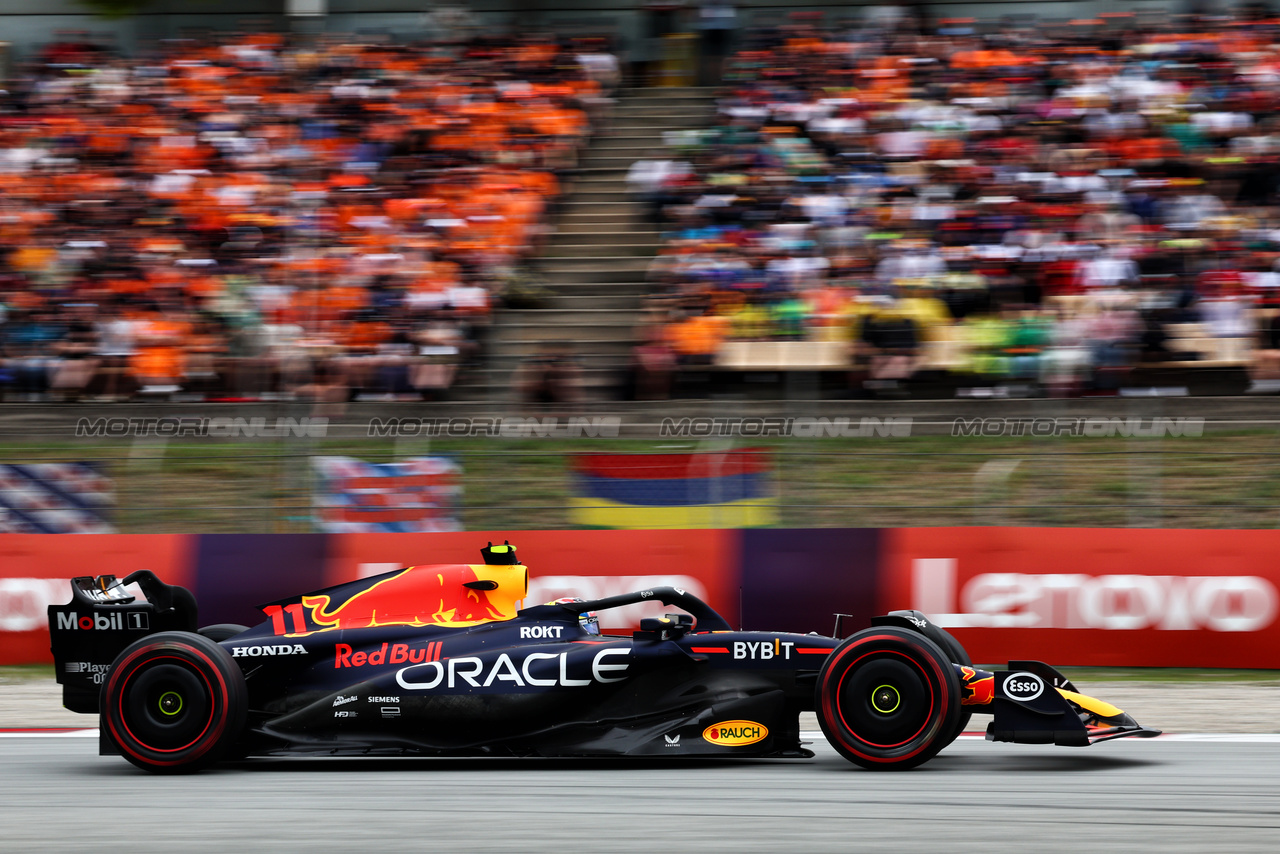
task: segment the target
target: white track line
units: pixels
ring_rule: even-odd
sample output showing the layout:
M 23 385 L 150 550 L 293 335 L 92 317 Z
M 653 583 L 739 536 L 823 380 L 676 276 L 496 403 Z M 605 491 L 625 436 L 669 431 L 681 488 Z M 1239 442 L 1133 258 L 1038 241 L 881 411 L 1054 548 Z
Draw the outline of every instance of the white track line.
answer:
M 1160 735 L 1157 739 L 1168 741 L 1238 743 L 1280 743 L 1280 733 L 1176 733 Z M 100 734 L 97 728 L 54 730 L 0 730 L 0 739 L 7 738 L 96 738 Z M 825 741 L 822 731 L 807 731 L 799 733 L 803 741 Z M 984 734 L 973 732 L 963 733 L 959 738 L 965 740 L 985 740 Z
M 1240 743 L 1280 743 L 1280 733 L 1169 733 L 1158 736 L 1156 740 L 1167 741 Z M 799 733 L 803 741 L 818 741 L 826 739 L 821 731 L 807 731 Z M 981 732 L 967 732 L 959 735 L 958 740 L 985 740 L 985 734 Z
M 1280 733 L 1175 733 L 1159 736 L 1160 740 L 1200 742 L 1255 743 L 1280 743 Z

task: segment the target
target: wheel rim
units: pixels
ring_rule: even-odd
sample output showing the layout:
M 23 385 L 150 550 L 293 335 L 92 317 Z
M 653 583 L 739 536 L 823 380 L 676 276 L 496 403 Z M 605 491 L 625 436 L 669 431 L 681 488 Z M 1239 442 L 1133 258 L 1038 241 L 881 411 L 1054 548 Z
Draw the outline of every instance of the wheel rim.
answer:
M 842 675 L 836 688 L 836 706 L 842 724 L 856 739 L 873 748 L 888 750 L 909 744 L 921 735 L 935 718 L 936 693 L 933 684 L 919 664 L 909 657 L 892 651 L 879 651 L 864 656 L 851 663 Z
M 183 659 L 175 657 L 163 657 L 145 663 L 128 675 L 120 693 L 119 708 L 121 721 L 129 735 L 143 748 L 160 753 L 178 752 L 198 743 L 214 722 L 217 710 L 212 699 L 212 687 L 204 675 Z
M 183 708 L 184 703 L 181 695 L 174 691 L 167 691 L 160 696 L 158 703 L 161 713 L 167 716 L 174 716 L 180 714 Z
M 892 685 L 879 685 L 873 692 L 871 702 L 873 710 L 884 715 L 889 715 L 898 709 L 901 704 L 901 693 Z

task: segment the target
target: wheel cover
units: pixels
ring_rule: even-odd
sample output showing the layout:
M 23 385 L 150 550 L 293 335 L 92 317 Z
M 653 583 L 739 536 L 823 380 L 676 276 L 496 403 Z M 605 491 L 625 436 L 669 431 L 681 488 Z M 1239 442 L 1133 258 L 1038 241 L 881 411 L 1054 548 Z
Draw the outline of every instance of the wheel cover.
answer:
M 183 700 L 181 695 L 174 691 L 168 691 L 160 696 L 158 703 L 161 713 L 167 716 L 172 716 L 180 714 L 183 708 Z
M 871 700 L 871 704 L 874 711 L 888 716 L 898 709 L 901 703 L 901 694 L 894 685 L 884 684 L 874 689 Z
M 872 748 L 890 750 L 908 745 L 920 736 L 935 720 L 936 692 L 930 679 L 919 663 L 909 656 L 893 650 L 878 650 L 864 654 L 849 664 L 841 675 L 835 691 L 836 711 L 843 726 L 854 738 Z
M 176 656 L 157 656 L 141 664 L 126 675 L 119 691 L 118 711 L 121 724 L 129 738 L 142 748 L 157 753 L 177 753 L 197 745 L 214 724 L 217 716 L 213 687 L 206 675 L 184 658 Z

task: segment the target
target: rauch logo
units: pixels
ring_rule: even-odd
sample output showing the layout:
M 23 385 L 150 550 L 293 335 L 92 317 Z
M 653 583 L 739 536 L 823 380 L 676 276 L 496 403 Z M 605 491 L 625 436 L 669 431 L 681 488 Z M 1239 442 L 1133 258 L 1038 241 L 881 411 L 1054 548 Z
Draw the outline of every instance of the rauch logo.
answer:
M 714 744 L 733 747 L 753 744 L 763 740 L 768 736 L 768 729 L 761 724 L 749 721 L 736 720 L 714 724 L 706 728 L 702 734 L 703 739 Z

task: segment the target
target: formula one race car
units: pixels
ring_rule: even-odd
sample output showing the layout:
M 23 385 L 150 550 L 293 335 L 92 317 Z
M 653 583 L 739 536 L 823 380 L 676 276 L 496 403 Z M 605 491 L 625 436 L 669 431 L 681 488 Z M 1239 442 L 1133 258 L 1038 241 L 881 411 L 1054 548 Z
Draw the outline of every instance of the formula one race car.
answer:
M 1057 670 L 1036 661 L 1013 661 L 1006 672 L 976 669 L 953 637 L 916 611 L 892 612 L 848 638 L 735 630 L 705 602 L 677 588 L 660 587 L 592 601 L 567 600 L 517 609 L 527 590 L 527 572 L 509 545 L 483 548 L 484 564 L 411 567 L 262 606 L 267 619 L 255 628 L 221 625 L 197 629 L 195 597 L 141 570 L 120 581 L 111 576 L 76 578 L 70 604 L 48 608 L 53 652 L 66 708 L 100 715 L 100 749 L 153 772 L 192 771 L 224 758 L 274 754 L 585 756 L 813 756 L 801 743 L 798 713 L 815 710 L 826 739 L 846 758 L 868 769 L 906 769 L 925 763 L 962 732 L 973 712 L 992 713 L 988 740 L 1082 746 L 1117 737 L 1158 735 L 1112 705 L 1081 695 Z M 596 612 L 652 599 L 685 612 L 645 620 L 631 636 L 600 635 Z M 136 601 L 123 587 L 136 581 L 147 601 Z

